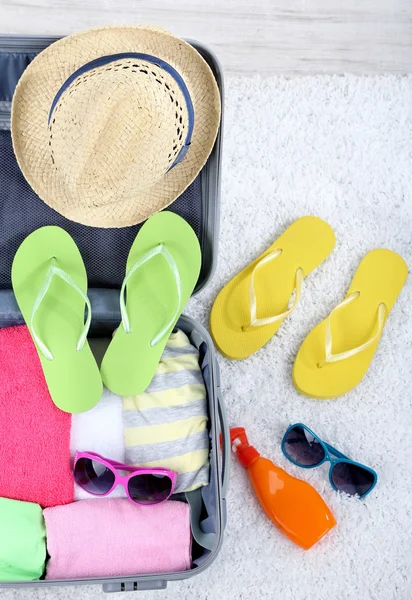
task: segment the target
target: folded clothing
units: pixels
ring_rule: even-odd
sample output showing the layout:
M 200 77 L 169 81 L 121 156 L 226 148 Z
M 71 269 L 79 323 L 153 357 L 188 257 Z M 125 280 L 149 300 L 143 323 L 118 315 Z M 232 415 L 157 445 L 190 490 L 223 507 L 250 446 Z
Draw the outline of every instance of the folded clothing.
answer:
M 72 415 L 72 424 L 70 444 L 70 449 L 72 460 L 77 451 L 91 451 L 121 463 L 125 463 L 125 446 L 123 436 L 122 399 L 105 388 L 99 403 L 89 411 Z M 74 482 L 74 500 L 100 498 L 92 496 Z M 111 497 L 126 497 L 123 487 L 119 485 L 113 492 Z
M 126 464 L 151 467 L 160 466 L 179 473 L 175 492 L 191 491 L 209 483 L 209 448 L 210 444 L 207 423 L 207 395 L 199 363 L 199 353 L 182 331 L 176 329 L 169 338 L 154 376 L 145 392 L 136 396 L 123 398 L 123 413 L 124 435 L 126 450 Z
M 39 579 L 44 572 L 46 555 L 46 531 L 41 507 L 37 504 L 4 498 L 0 498 L 0 582 L 28 581 Z
M 0 496 L 25 501 L 38 503 L 43 507 L 48 507 L 73 502 L 74 490 L 70 461 L 70 439 L 71 415 L 58 409 L 51 399 L 38 355 L 30 334 L 26 326 L 17 326 L 0 329 L 0 457 Z
M 90 500 L 84 500 L 68 505 L 44 510 L 47 535 L 47 548 L 50 558 L 47 567 L 46 580 L 54 579 L 123 576 L 187 570 L 191 568 L 191 539 L 189 506 L 184 502 L 171 501 L 155 506 L 142 506 L 134 505 L 127 499 L 106 499 L 97 502 Z

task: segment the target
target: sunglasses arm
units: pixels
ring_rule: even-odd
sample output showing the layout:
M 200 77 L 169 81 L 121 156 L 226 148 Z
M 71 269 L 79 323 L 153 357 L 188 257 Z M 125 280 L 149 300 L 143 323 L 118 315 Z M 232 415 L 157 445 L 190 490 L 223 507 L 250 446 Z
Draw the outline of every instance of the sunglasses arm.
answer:
M 338 458 L 350 460 L 347 456 L 340 452 L 330 445 L 324 442 L 324 444 L 330 453 L 337 457 Z
M 120 463 L 111 460 L 105 459 L 113 468 L 119 471 L 126 471 L 132 473 L 134 473 L 147 470 L 147 468 L 145 467 L 140 467 L 127 465 Z M 151 469 L 154 470 L 156 469 Z
M 90 451 L 86 453 L 85 452 L 86 456 L 94 458 L 98 461 L 99 459 L 104 461 L 108 463 L 114 468 L 120 470 L 126 470 L 124 465 L 113 460 L 108 459 L 104 457 L 97 453 Z M 80 452 L 78 451 L 77 450 L 74 459 L 74 463 L 78 462 Z M 136 467 L 129 467 L 126 469 L 131 471 L 137 469 Z

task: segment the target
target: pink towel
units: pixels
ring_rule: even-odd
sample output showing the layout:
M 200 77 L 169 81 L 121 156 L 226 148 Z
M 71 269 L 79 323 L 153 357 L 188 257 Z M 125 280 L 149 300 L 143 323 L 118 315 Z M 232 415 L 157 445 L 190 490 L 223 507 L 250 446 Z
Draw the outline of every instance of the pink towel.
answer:
M 40 504 L 43 508 L 73 502 L 74 487 L 70 464 L 70 439 L 71 415 L 63 412 L 55 406 L 50 396 L 36 349 L 26 325 L 0 329 L 0 496 Z
M 46 524 L 47 548 L 50 558 L 47 568 L 46 579 L 84 578 L 92 577 L 123 576 L 188 570 L 191 566 L 191 538 L 189 506 L 185 503 L 176 501 L 169 501 L 156 506 L 143 506 L 133 505 L 128 499 L 102 499 L 98 502 L 91 500 L 82 500 L 69 505 L 47 509 L 43 512 Z

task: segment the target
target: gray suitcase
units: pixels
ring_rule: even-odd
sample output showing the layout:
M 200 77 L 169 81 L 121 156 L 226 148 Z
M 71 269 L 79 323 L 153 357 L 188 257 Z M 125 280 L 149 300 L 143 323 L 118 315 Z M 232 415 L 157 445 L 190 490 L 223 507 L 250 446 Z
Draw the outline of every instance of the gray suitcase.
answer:
M 12 95 L 19 77 L 35 55 L 57 39 L 53 37 L 0 35 L 0 305 L 0 328 L 23 323 L 11 289 L 10 272 L 12 259 L 19 245 L 30 232 L 44 225 L 60 225 L 73 236 L 83 256 L 89 279 L 89 293 L 92 305 L 93 322 L 90 332 L 91 337 L 108 337 L 120 321 L 118 293 L 129 248 L 140 226 L 127 227 L 120 230 L 104 230 L 82 226 L 69 221 L 44 204 L 35 194 L 23 178 L 13 154 L 10 131 L 10 112 Z M 86 579 L 5 583 L 1 587 L 19 587 L 28 586 L 39 589 L 45 586 L 68 585 L 102 584 L 105 592 L 164 589 L 169 581 L 186 579 L 208 568 L 215 559 L 221 547 L 226 521 L 226 497 L 229 473 L 230 439 L 220 387 L 219 369 L 213 343 L 207 331 L 189 317 L 182 316 L 177 325 L 188 334 L 199 349 L 202 369 L 208 393 L 210 424 L 210 485 L 177 498 L 188 501 L 191 506 L 193 538 L 193 564 L 190 571 L 99 579 Z M 202 268 L 194 294 L 204 287 L 212 275 L 216 264 L 219 228 L 221 145 L 221 129 L 209 160 L 193 184 L 168 208 L 186 219 L 197 234 L 202 250 Z M 207 48 L 198 42 L 189 41 L 209 64 L 216 78 L 223 99 L 223 82 L 221 69 L 217 60 Z M 220 449 L 219 433 L 222 433 L 222 453 Z

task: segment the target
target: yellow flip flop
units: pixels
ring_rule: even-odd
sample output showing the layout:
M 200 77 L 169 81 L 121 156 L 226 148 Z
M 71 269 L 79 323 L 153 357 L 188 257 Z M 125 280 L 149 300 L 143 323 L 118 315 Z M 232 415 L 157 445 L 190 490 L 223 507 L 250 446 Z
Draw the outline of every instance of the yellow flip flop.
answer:
M 332 310 L 329 316 L 312 330 L 302 344 L 296 358 L 293 370 L 293 381 L 297 390 L 307 396 L 322 399 L 330 399 L 343 395 L 352 389 L 360 382 L 367 371 L 374 355 L 388 315 L 398 296 L 407 278 L 408 268 L 402 257 L 388 249 L 376 249 L 365 255 L 356 272 L 346 298 Z
M 324 261 L 333 249 L 335 242 L 334 232 L 326 222 L 319 218 L 307 215 L 297 220 L 260 256 L 231 280 L 219 293 L 212 308 L 210 319 L 211 332 L 215 342 L 221 353 L 230 359 L 243 359 L 249 357 L 269 341 L 276 332 L 285 318 L 293 312 L 299 302 L 303 279 Z M 290 302 L 294 292 L 295 297 L 291 307 Z

